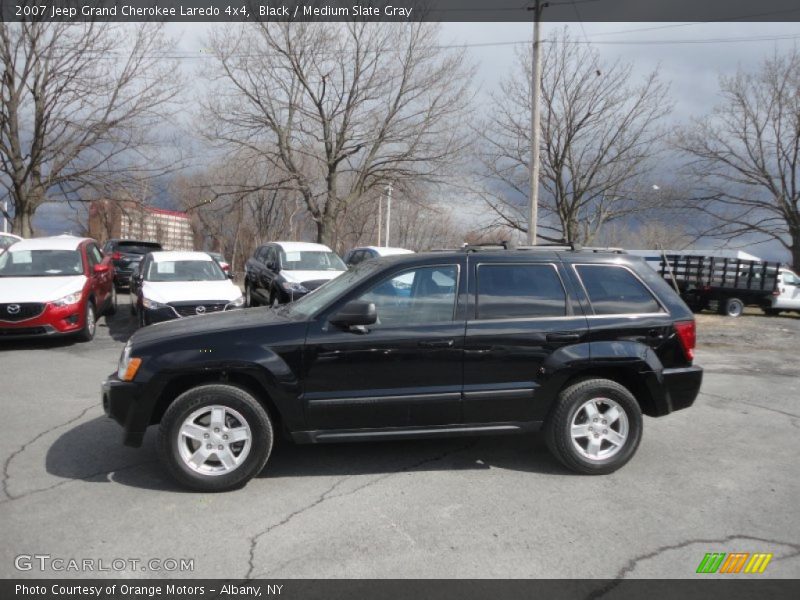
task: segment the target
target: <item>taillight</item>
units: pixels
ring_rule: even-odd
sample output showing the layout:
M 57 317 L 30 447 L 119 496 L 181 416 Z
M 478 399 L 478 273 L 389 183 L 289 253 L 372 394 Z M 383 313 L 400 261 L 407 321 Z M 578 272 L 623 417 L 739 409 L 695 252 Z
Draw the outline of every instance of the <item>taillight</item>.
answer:
M 694 357 L 694 351 L 696 344 L 696 325 L 694 320 L 690 321 L 676 322 L 674 326 L 676 333 L 686 357 L 690 362 Z
M 112 260 L 119 260 L 122 258 L 122 254 L 120 252 L 116 251 L 112 254 Z

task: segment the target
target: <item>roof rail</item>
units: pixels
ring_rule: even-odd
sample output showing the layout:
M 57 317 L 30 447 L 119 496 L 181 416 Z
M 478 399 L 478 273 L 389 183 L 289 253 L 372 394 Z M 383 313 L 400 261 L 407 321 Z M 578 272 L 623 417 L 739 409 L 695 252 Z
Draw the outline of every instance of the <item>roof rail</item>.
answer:
M 564 251 L 608 252 L 620 254 L 626 254 L 625 249 L 614 247 L 584 247 L 576 243 L 546 243 L 534 245 L 516 245 L 514 242 L 504 241 L 503 242 L 492 244 L 464 244 L 457 249 L 449 249 L 441 248 L 430 250 L 432 252 L 436 252 L 459 251 L 468 253 L 473 252 L 497 250 L 503 251 L 510 250 L 525 251 L 548 250 L 553 251 L 562 250 Z

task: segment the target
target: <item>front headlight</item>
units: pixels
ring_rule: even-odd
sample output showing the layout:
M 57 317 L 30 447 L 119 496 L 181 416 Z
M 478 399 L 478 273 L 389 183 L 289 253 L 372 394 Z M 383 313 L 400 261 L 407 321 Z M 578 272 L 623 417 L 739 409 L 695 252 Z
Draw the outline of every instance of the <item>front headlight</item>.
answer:
M 167 305 L 151 300 L 147 298 L 143 298 L 142 302 L 145 309 L 155 310 L 168 307 Z
M 52 302 L 53 305 L 59 307 L 70 306 L 68 305 L 76 304 L 80 301 L 81 297 L 81 292 L 76 292 L 71 294 L 67 295 Z
M 238 298 L 230 302 L 225 306 L 225 310 L 228 310 L 234 308 L 239 308 L 243 307 L 245 302 L 244 300 L 244 296 L 239 296 Z
M 282 282 L 281 285 L 285 291 L 292 292 L 299 292 L 304 293 L 308 291 L 302 284 L 293 282 Z
M 130 342 L 128 342 L 125 347 L 119 361 L 117 375 L 121 381 L 132 381 L 141 364 L 142 360 L 131 356 L 132 352 L 132 348 Z

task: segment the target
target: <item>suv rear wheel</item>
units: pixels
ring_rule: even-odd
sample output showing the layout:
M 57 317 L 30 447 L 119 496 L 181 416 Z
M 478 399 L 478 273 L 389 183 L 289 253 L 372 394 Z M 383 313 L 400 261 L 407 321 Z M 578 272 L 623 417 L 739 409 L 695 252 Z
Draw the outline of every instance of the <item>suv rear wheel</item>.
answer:
M 545 426 L 546 442 L 551 452 L 567 467 L 574 471 L 585 474 L 606 474 L 617 470 L 629 461 L 638 447 L 642 433 L 642 416 L 640 407 L 630 391 L 614 381 L 603 379 L 588 379 L 574 384 L 561 391 Z
M 195 490 L 210 492 L 226 491 L 240 487 L 261 471 L 269 458 L 273 443 L 273 428 L 267 412 L 254 397 L 243 389 L 231 385 L 213 384 L 196 387 L 180 395 L 168 408 L 160 424 L 158 446 L 161 457 L 171 475 L 180 483 Z

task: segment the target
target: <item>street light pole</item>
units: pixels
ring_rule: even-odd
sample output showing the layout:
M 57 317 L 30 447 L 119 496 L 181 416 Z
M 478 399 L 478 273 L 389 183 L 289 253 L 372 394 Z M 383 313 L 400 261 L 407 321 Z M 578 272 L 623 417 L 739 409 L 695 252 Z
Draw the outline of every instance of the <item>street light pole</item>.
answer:
M 535 245 L 537 238 L 539 177 L 540 171 L 540 118 L 541 74 L 540 25 L 542 10 L 547 7 L 549 3 L 536 0 L 534 6 L 527 9 L 534 12 L 533 27 L 531 93 L 531 139 L 530 182 L 529 215 L 528 223 L 527 240 L 527 245 Z
M 379 248 L 382 244 L 381 242 L 382 240 L 381 236 L 382 234 L 382 214 L 383 194 L 379 194 L 378 199 L 378 207 L 377 230 L 377 245 Z
M 2 205 L 3 228 L 3 233 L 8 233 L 8 222 L 7 211 L 8 209 L 6 200 L 3 200 Z
M 385 246 L 389 248 L 390 238 L 391 211 L 392 192 L 393 188 L 391 181 L 387 187 L 387 199 L 386 222 Z

